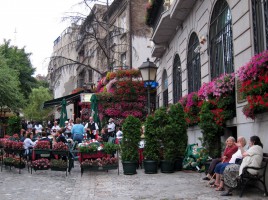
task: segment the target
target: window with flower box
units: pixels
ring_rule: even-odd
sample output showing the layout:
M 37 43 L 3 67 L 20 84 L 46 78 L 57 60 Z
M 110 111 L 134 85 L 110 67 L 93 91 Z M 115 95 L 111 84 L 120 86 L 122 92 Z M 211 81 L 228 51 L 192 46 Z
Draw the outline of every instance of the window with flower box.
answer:
M 182 81 L 181 76 L 181 65 L 180 58 L 178 54 L 176 54 L 174 59 L 173 68 L 173 102 L 174 104 L 177 103 L 182 96 L 182 90 L 181 79 Z
M 233 52 L 232 33 L 232 29 L 231 12 L 229 6 L 225 0 L 218 0 L 214 8 L 211 19 L 209 36 L 210 52 L 211 79 L 218 77 L 222 74 L 225 74 L 234 72 L 233 59 Z
M 197 33 L 192 33 L 192 35 L 191 35 L 188 47 L 187 63 L 188 79 L 188 93 L 198 91 L 201 86 L 201 72 L 200 55 L 199 51 L 196 51 L 197 48 L 198 50 L 199 42 L 198 38 L 196 34 Z
M 268 49 L 268 1 L 266 0 L 261 0 L 263 1 L 257 0 L 253 0 L 251 1 L 252 5 L 252 17 L 254 40 L 254 48 L 255 54 L 259 53 L 267 49 Z

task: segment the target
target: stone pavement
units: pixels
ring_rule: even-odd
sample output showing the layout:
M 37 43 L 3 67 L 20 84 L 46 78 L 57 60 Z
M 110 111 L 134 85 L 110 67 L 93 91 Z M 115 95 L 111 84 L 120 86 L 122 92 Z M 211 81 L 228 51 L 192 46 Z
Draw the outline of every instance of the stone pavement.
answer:
M 237 192 L 234 192 L 233 196 L 229 197 L 221 197 L 219 192 L 212 188 L 206 187 L 207 182 L 202 180 L 203 174 L 195 172 L 183 171 L 167 174 L 161 173 L 159 170 L 158 174 L 145 174 L 143 169 L 138 169 L 136 175 L 123 175 L 122 167 L 120 164 L 120 174 L 118 175 L 116 170 L 111 170 L 108 172 L 97 172 L 85 171 L 81 178 L 79 164 L 75 162 L 75 167 L 70 174 L 66 177 L 64 172 L 57 172 L 48 170 L 44 171 L 38 171 L 31 174 L 24 168 L 19 175 L 17 169 L 12 168 L 10 172 L 8 168 L 3 167 L 3 171 L 0 174 L 0 200 L 58 200 L 99 200 L 101 199 L 114 200 L 188 200 L 201 199 L 199 200 L 230 199 L 240 199 Z M 260 190 L 250 189 L 245 192 L 243 200 L 253 199 L 256 200 L 267 199 Z

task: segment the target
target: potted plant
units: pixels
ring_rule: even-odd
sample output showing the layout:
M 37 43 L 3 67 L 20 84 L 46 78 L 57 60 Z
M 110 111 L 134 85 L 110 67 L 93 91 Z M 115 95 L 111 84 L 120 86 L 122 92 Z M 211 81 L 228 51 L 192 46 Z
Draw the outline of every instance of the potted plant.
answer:
M 121 146 L 122 152 L 121 154 L 124 173 L 124 174 L 129 175 L 137 174 L 136 173 L 137 164 L 139 156 L 138 151 L 139 144 L 141 132 L 141 123 L 139 119 L 132 116 L 128 116 L 123 124 L 124 137 L 122 138 L 122 142 Z
M 67 145 L 65 143 L 61 142 L 57 142 L 57 143 L 53 145 L 52 152 L 53 154 L 58 155 L 63 155 L 67 156 L 68 154 L 68 150 L 69 150 Z
M 145 144 L 143 154 L 144 158 L 143 162 L 144 168 L 146 174 L 152 174 L 157 173 L 158 168 L 158 164 L 160 153 L 159 154 L 160 144 L 158 136 L 158 132 L 155 130 L 154 117 L 150 115 L 146 118 L 145 125 L 145 134 L 144 132 L 145 138 Z
M 34 152 L 37 154 L 49 154 L 50 152 L 50 142 L 48 141 L 38 141 L 34 147 Z
M 14 158 L 13 162 L 13 166 L 16 168 L 22 169 L 25 168 L 26 165 L 24 160 L 23 160 L 19 158 Z
M 100 144 L 98 143 L 94 143 L 96 142 L 93 143 L 82 145 L 79 147 L 79 152 L 82 153 L 87 153 L 91 154 L 99 152 L 98 151 L 99 146 L 100 148 Z
M 0 148 L 4 148 L 4 144 L 6 140 L 5 138 L 0 138 Z
M 4 149 L 5 153 L 9 154 L 13 153 L 13 151 L 12 146 L 14 141 L 8 139 L 6 140 L 5 141 L 3 147 L 4 145 Z
M 175 157 L 174 163 L 175 161 L 174 167 L 174 171 L 178 171 L 182 170 L 183 160 L 185 153 L 188 141 L 187 128 L 186 118 L 185 120 L 182 104 L 178 103 L 177 104 L 171 105 L 169 109 L 168 116 L 169 114 L 169 123 L 172 127 L 173 131 L 173 140 L 175 143 L 175 152 L 174 159 Z
M 118 145 L 110 142 L 105 142 L 103 148 L 104 153 L 111 155 L 114 155 L 116 152 L 118 148 Z
M 50 168 L 50 164 L 49 160 L 45 158 L 43 158 L 33 161 L 32 162 L 31 166 L 35 171 L 38 170 L 48 170 Z
M 67 165 L 67 161 L 60 159 L 52 159 L 50 162 L 50 166 L 51 170 L 56 171 L 66 171 L 68 167 Z
M 163 159 L 160 164 L 162 174 L 163 173 L 173 173 L 174 171 L 174 162 L 176 155 L 176 144 L 173 137 L 174 131 L 174 127 L 168 124 L 163 129 L 162 135 L 163 134 L 162 140 L 163 148 Z
M 24 147 L 24 143 L 22 142 L 13 142 L 12 144 L 12 148 L 14 153 L 22 154 L 25 150 Z
M 3 157 L 3 162 L 5 166 L 13 166 L 14 158 L 12 157 L 5 157 L 4 159 Z

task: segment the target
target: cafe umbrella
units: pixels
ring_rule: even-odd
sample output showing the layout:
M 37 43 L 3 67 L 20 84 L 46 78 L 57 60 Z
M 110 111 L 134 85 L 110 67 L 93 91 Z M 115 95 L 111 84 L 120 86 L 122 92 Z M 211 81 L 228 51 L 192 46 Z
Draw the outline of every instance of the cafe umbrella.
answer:
M 61 103 L 61 108 L 60 123 L 60 127 L 64 127 L 65 125 L 65 121 L 67 121 L 67 115 L 66 104 L 67 104 L 65 99 L 63 99 Z

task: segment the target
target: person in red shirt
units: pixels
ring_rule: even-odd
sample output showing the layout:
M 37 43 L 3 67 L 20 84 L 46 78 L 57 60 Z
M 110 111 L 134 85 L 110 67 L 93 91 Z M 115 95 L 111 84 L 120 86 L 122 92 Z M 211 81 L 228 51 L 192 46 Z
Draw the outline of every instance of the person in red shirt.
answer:
M 235 144 L 236 141 L 234 137 L 230 136 L 232 137 L 228 137 L 228 139 L 226 141 L 226 147 L 223 154 L 221 158 L 219 158 L 213 159 L 209 167 L 207 175 L 203 180 L 210 180 L 212 178 L 214 171 L 215 167 L 219 162 L 228 163 L 230 160 L 232 156 L 238 149 L 238 148 Z

